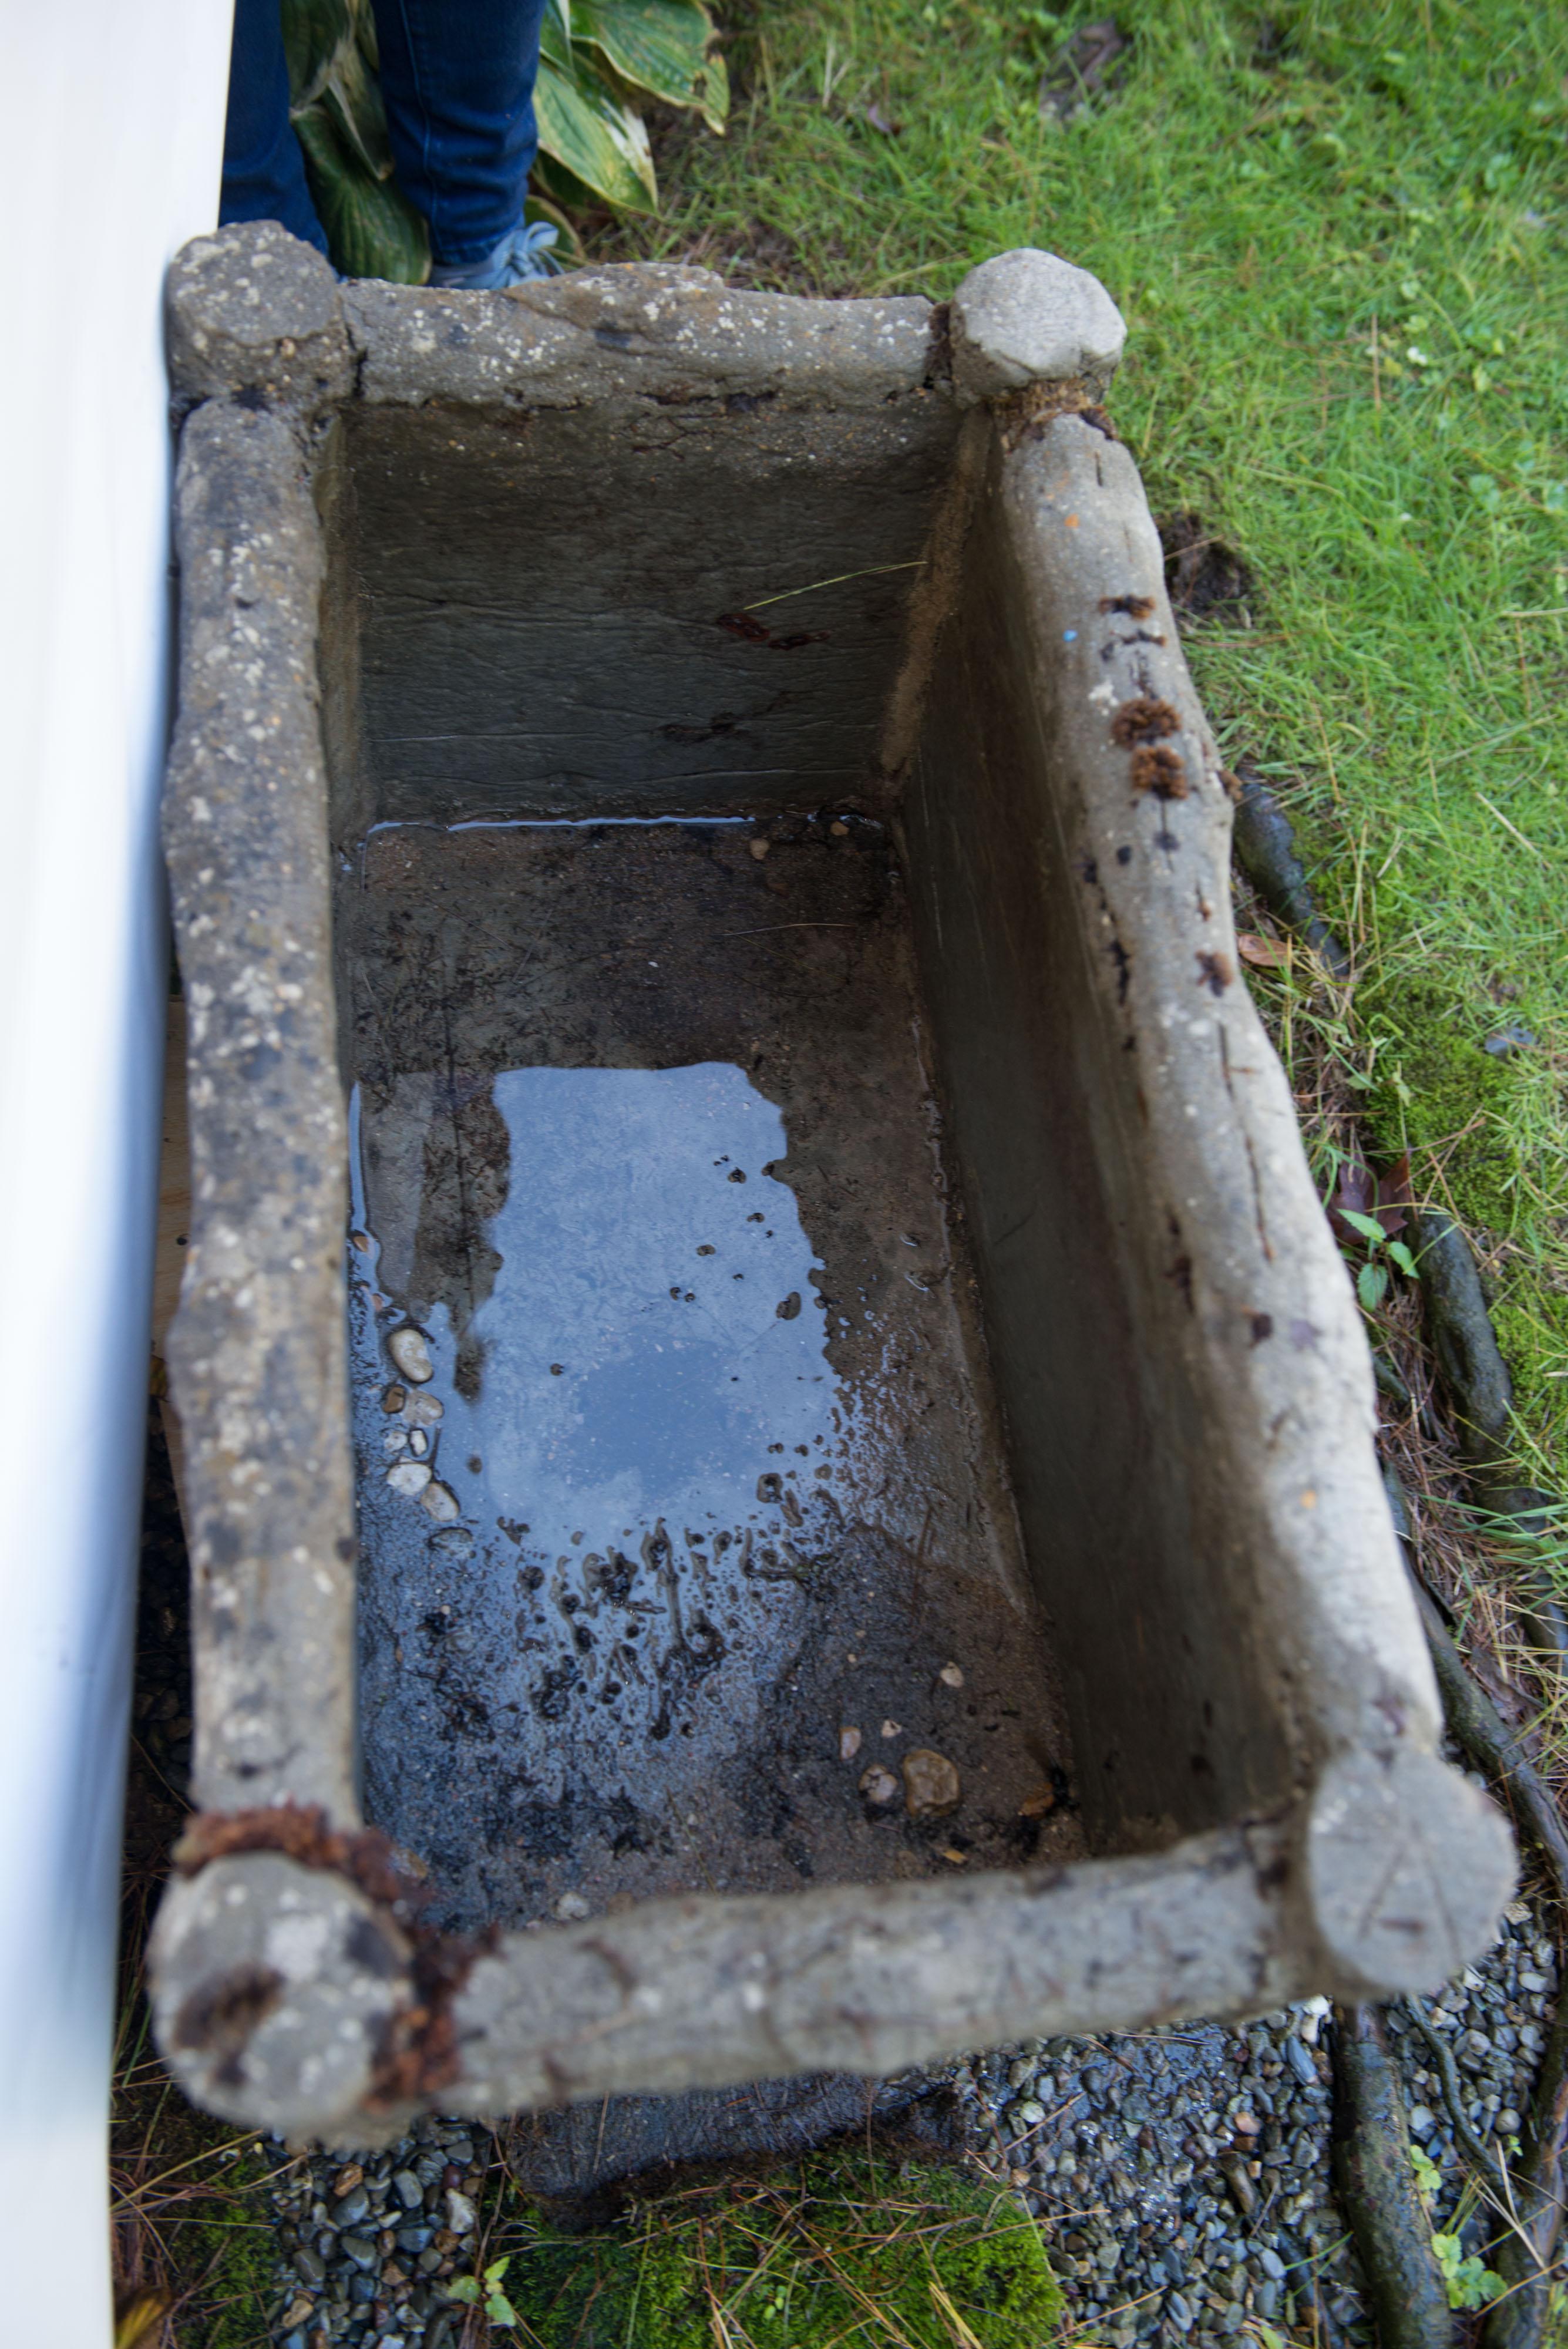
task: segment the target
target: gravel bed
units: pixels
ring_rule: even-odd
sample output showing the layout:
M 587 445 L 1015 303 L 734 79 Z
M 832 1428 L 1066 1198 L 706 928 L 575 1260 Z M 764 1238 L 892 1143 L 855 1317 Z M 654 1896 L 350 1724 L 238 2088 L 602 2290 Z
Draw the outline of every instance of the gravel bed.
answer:
M 272 2336 L 281 2349 L 322 2349 L 326 2343 L 378 2344 L 381 2349 L 450 2349 L 463 2311 L 446 2298 L 446 2280 L 473 2271 L 478 2197 L 493 2155 L 490 2131 L 462 2123 L 420 2119 L 409 2137 L 389 2150 L 359 2158 L 317 2156 L 283 2169 L 274 2191 L 282 2258 L 279 2298 Z
M 1358 2264 L 1330 2184 L 1331 2069 L 1324 2042 L 1325 2002 L 1315 2000 L 1234 2031 L 1192 2023 L 1131 2036 L 1027 2042 L 971 2060 L 954 2082 L 1044 2230 L 1075 2321 L 1121 2349 L 1136 2341 L 1224 2342 L 1265 2323 L 1309 2323 L 1311 2295 L 1350 2343 L 1371 2343 Z M 1506 2142 L 1518 2134 L 1545 2039 L 1557 1976 L 1552 1945 L 1522 1905 L 1514 1905 L 1491 1951 L 1422 2009 L 1453 2052 L 1465 2114 L 1480 2137 Z M 1438 2226 L 1452 2218 L 1467 2174 L 1434 2058 L 1413 2022 L 1396 2005 L 1387 2019 L 1411 2108 L 1411 2130 L 1442 2175 L 1432 2212 Z M 1480 2249 L 1485 2229 L 1472 2219 L 1464 2234 L 1465 2251 Z
M 1002 2167 L 1043 2227 L 1075 2323 L 1118 2349 L 1137 2342 L 1226 2343 L 1269 2324 L 1311 2324 L 1311 2296 L 1349 2344 L 1371 2344 L 1357 2262 L 1330 2184 L 1330 2069 L 1320 2000 L 1232 2030 L 1195 2023 L 1127 2036 L 1027 2042 L 972 2058 L 944 2075 L 967 2109 L 977 2149 Z M 451 2349 L 461 2312 L 445 2301 L 445 2280 L 473 2271 L 477 2205 L 493 2151 L 489 2131 L 466 2123 L 422 2120 L 399 2147 L 362 2160 L 320 2155 L 281 2169 L 275 2193 L 282 2261 L 273 2338 L 280 2349 L 319 2349 L 342 2342 L 389 2349 Z M 1518 2135 L 1548 2027 L 1558 1972 L 1552 1941 L 1519 1904 L 1486 1959 L 1422 2008 L 1452 2054 L 1465 2115 L 1480 2137 L 1505 2143 Z M 1411 2130 L 1441 2174 L 1433 2220 L 1451 2219 L 1466 2176 L 1438 2064 L 1415 2023 L 1396 2005 L 1387 2020 L 1411 2106 Z M 1480 2232 L 1472 2220 L 1464 2248 L 1480 2249 Z

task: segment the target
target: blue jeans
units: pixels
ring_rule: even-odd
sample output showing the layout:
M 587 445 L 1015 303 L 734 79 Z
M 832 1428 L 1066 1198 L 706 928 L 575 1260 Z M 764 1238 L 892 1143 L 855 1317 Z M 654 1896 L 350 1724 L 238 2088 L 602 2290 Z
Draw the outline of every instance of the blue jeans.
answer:
M 441 264 L 468 264 L 484 258 L 520 221 L 537 141 L 533 98 L 545 0 L 374 0 L 381 83 L 399 184 L 429 222 L 433 257 Z M 288 120 L 289 90 L 278 0 L 235 0 L 220 223 L 271 218 L 323 252 L 327 243 L 309 194 L 301 150 Z

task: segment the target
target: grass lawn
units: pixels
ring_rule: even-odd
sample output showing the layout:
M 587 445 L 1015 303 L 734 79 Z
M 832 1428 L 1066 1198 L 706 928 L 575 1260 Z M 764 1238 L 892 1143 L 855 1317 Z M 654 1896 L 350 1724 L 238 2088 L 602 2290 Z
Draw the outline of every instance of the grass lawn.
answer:
M 928 0 L 752 0 L 725 17 L 737 99 L 726 141 L 679 129 L 664 143 L 665 216 L 591 239 L 591 251 L 709 259 L 741 285 L 945 296 L 974 261 L 1012 245 L 1042 244 L 1098 273 L 1127 316 L 1130 344 L 1112 404 L 1161 518 L 1189 514 L 1242 559 L 1251 585 L 1186 639 L 1199 688 L 1231 759 L 1247 758 L 1286 802 L 1356 969 L 1347 999 L 1253 975 L 1285 1040 L 1334 1048 L 1337 1078 L 1364 1098 L 1370 1144 L 1390 1161 L 1410 1143 L 1417 1192 L 1452 1206 L 1480 1246 L 1537 1475 L 1561 1479 L 1568 1393 L 1568 961 L 1562 907 L 1568 854 L 1568 16 L 1516 0 L 1309 0 L 1264 11 L 1220 0 L 1123 0 L 1116 20 L 1131 43 L 1071 121 L 1038 104 L 1042 76 L 1096 12 Z M 1493 1058 L 1481 1047 L 1511 1029 L 1534 1040 Z

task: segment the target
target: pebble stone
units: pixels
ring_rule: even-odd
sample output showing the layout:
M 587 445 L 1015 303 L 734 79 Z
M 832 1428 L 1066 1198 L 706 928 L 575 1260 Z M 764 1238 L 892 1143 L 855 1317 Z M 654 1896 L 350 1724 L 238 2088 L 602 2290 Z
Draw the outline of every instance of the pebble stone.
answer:
M 433 1366 L 425 1333 L 412 1324 L 404 1324 L 390 1332 L 386 1341 L 388 1352 L 396 1368 L 407 1381 L 415 1385 L 424 1384 L 433 1377 Z
M 959 1771 L 949 1758 L 929 1748 L 913 1748 L 903 1755 L 900 1765 L 904 1783 L 907 1811 L 911 1817 L 942 1816 L 955 1809 L 962 1797 Z

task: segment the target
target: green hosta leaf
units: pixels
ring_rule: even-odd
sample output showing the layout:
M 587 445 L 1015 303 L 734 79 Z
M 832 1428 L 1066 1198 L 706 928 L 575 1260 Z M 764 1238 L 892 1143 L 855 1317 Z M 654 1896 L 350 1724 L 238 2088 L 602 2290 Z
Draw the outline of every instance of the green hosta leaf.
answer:
M 477 2304 L 481 2288 L 478 2280 L 471 2275 L 452 2279 L 446 2287 L 448 2299 L 465 2304 Z
M 541 26 L 541 57 L 571 74 L 575 74 L 576 63 L 573 54 L 569 0 L 553 0 L 545 9 Z
M 379 181 L 367 169 L 359 155 L 346 146 L 335 122 L 321 105 L 296 116 L 293 125 L 304 150 L 311 194 L 327 239 L 334 265 L 345 275 L 380 278 L 400 283 L 423 284 L 428 274 L 431 257 L 426 222 L 391 179 Z
M 573 20 L 573 40 L 596 49 L 627 85 L 679 107 L 699 109 L 711 128 L 722 131 L 728 109 L 728 77 L 721 58 L 707 56 L 715 30 L 706 9 L 693 0 L 576 0 Z
M 289 74 L 292 107 L 298 109 L 311 103 L 319 94 L 329 67 L 339 49 L 355 38 L 355 11 L 353 0 L 283 0 L 281 15 L 283 39 Z
M 725 60 L 717 50 L 705 60 L 701 83 L 694 86 L 694 98 L 701 110 L 704 125 L 716 135 L 724 135 L 731 98 L 730 84 Z
M 357 40 L 342 45 L 332 60 L 319 98 L 347 147 L 377 180 L 389 180 L 393 171 L 393 160 L 380 86 Z
M 619 208 L 643 209 L 658 202 L 657 182 L 646 131 L 640 119 L 585 70 L 576 55 L 569 71 L 550 56 L 542 55 L 535 98 L 541 149 L 599 197 Z
M 1381 1244 L 1385 1237 L 1383 1226 L 1376 1217 L 1357 1210 L 1341 1207 L 1338 1212 L 1342 1219 L 1375 1246 Z
M 1397 1239 L 1387 1243 L 1387 1254 L 1399 1270 L 1408 1278 L 1415 1278 L 1417 1275 L 1417 1265 L 1411 1251 L 1406 1244 Z

